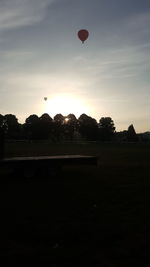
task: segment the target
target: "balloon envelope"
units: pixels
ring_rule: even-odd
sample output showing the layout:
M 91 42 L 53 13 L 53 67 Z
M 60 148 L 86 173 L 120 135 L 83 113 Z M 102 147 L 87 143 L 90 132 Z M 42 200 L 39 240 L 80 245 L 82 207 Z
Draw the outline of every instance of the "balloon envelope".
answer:
M 88 38 L 89 34 L 90 33 L 86 30 L 84 29 L 80 29 L 82 30 L 78 31 L 78 36 L 80 40 L 84 43 L 84 41 Z
M 45 102 L 47 99 L 47 97 L 44 97 Z

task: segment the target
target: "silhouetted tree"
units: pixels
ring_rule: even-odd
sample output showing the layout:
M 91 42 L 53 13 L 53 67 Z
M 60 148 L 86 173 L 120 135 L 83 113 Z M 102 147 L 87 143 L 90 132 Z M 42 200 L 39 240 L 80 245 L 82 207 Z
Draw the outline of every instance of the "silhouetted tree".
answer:
M 117 132 L 115 133 L 116 141 L 123 142 L 127 142 L 127 131 L 125 130 L 123 131 Z
M 150 132 L 148 131 L 145 132 L 140 134 L 136 134 L 138 135 L 138 140 L 139 140 L 143 142 L 150 142 Z
M 59 140 L 63 139 L 64 135 L 64 123 L 65 117 L 61 114 L 56 114 L 54 117 L 53 132 L 55 142 L 56 141 L 61 141 Z
M 75 115 L 74 114 L 70 114 L 66 117 L 70 120 L 68 121 L 70 125 L 73 125 L 71 126 L 75 129 L 73 130 L 77 130 L 78 126 L 78 121 Z
M 76 130 L 77 132 L 78 128 L 78 121 L 74 114 L 69 114 L 66 118 L 65 116 L 64 123 L 64 131 L 65 137 L 71 140 L 73 140 L 74 134 Z
M 132 124 L 128 127 L 127 136 L 127 140 L 130 142 L 137 142 L 138 141 L 138 137 L 136 133 L 133 125 Z
M 3 127 L 4 116 L 0 114 L 0 127 Z
M 98 125 L 95 119 L 85 114 L 83 114 L 78 118 L 79 126 L 79 132 L 83 138 L 86 138 L 88 140 L 97 140 L 98 134 Z
M 34 114 L 32 115 L 30 115 L 25 121 L 24 128 L 26 135 L 29 140 L 34 139 L 34 140 L 39 139 L 41 139 L 41 131 L 40 126 L 41 128 L 40 121 L 40 120 L 38 116 Z
M 10 138 L 15 139 L 19 137 L 20 129 L 20 123 L 19 125 L 18 120 L 15 115 L 11 114 L 6 114 L 3 118 L 3 130 L 4 128 L 6 138 Z
M 58 123 L 58 124 L 62 125 L 64 122 L 65 117 L 61 114 L 56 114 L 54 117 L 54 122 Z
M 114 134 L 115 130 L 115 128 L 113 120 L 109 117 L 102 117 L 99 121 L 99 134 L 100 140 L 105 141 L 110 141 L 112 138 Z
M 45 113 L 39 118 L 40 120 L 40 134 L 39 132 L 41 139 L 46 139 L 50 138 L 51 134 L 52 134 L 53 122 L 52 118 L 48 115 L 50 114 Z
M 4 156 L 4 133 L 3 124 L 4 116 L 0 114 L 0 158 L 1 160 Z

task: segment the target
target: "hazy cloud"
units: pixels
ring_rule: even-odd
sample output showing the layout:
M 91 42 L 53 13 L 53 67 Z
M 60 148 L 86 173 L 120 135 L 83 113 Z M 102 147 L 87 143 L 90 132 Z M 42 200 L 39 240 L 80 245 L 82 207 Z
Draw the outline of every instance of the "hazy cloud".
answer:
M 142 30 L 149 30 L 150 32 L 150 12 L 146 12 L 144 13 L 133 15 L 132 16 L 128 18 L 128 25 L 131 29 L 131 27 L 135 29 Z
M 31 25 L 42 20 L 44 18 L 46 10 L 47 7 L 55 1 L 53 0 L 6 0 L 2 0 L 0 3 L 0 30 L 4 30 L 8 29 L 17 28 L 22 26 Z
M 93 55 L 85 57 L 76 57 L 72 60 L 74 60 L 74 67 L 81 73 L 86 75 L 91 78 L 92 82 L 98 79 L 102 80 L 103 79 L 119 79 L 133 77 L 137 76 L 138 77 L 142 75 L 148 71 L 150 67 L 150 57 L 147 53 L 150 45 L 145 45 L 139 46 L 135 45 L 129 46 L 122 46 L 122 48 L 118 48 L 114 49 L 108 51 L 103 54 L 97 50 Z

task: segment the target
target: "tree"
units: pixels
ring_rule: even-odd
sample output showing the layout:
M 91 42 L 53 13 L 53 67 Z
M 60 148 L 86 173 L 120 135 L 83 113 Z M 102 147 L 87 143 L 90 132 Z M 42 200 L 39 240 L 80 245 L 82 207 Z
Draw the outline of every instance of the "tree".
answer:
M 0 114 L 0 127 L 2 128 L 3 127 L 4 117 L 4 116 Z
M 133 124 L 132 124 L 128 127 L 127 136 L 127 140 L 130 142 L 137 142 L 138 141 L 138 137 L 135 131 Z
M 3 124 L 4 116 L 0 114 L 0 158 L 1 160 L 4 156 L 4 133 Z
M 100 140 L 105 141 L 110 141 L 112 138 L 114 134 L 115 130 L 115 128 L 113 120 L 109 117 L 102 117 L 99 121 L 99 132 Z
M 74 134 L 76 130 L 77 132 L 78 126 L 78 121 L 74 114 L 69 114 L 69 115 L 65 117 L 64 122 L 64 133 L 65 137 L 71 139 L 69 140 L 73 140 Z
M 95 119 L 85 114 L 83 114 L 78 118 L 79 126 L 79 132 L 83 138 L 86 138 L 88 140 L 97 140 L 98 134 L 98 125 Z
M 18 138 L 20 131 L 20 123 L 19 125 L 18 120 L 15 115 L 11 114 L 6 114 L 3 118 L 3 127 L 5 132 L 5 136 L 8 138 L 10 138 L 14 139 Z
M 32 115 L 30 115 L 25 121 L 24 128 L 27 138 L 31 140 L 32 139 L 40 139 L 41 133 L 40 124 L 40 120 L 38 116 L 34 114 Z
M 61 141 L 59 140 L 63 139 L 64 135 L 64 123 L 65 117 L 61 114 L 56 114 L 54 117 L 53 132 L 53 136 L 54 134 L 55 141 Z
M 40 119 L 40 134 L 42 139 L 48 139 L 52 133 L 53 124 L 53 120 L 52 119 L 49 115 L 50 114 L 45 113 L 44 114 L 43 113 L 39 119 Z
M 58 124 L 62 125 L 64 122 L 65 117 L 61 114 L 59 113 L 58 115 L 57 113 L 54 117 L 54 122 L 58 123 Z

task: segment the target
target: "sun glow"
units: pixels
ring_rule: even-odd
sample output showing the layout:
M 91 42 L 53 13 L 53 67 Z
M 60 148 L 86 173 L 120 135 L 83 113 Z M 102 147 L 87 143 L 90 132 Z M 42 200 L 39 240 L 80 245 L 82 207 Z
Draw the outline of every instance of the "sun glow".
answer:
M 67 116 L 64 120 L 66 124 L 67 122 L 68 124 L 69 119 Z
M 85 105 L 84 101 L 82 101 L 77 98 L 72 96 L 66 95 L 62 94 L 64 95 L 57 95 L 54 97 L 50 98 L 49 97 L 46 103 L 46 113 L 50 114 L 50 116 L 55 116 L 55 115 L 60 113 L 64 116 L 66 116 L 71 113 L 78 117 L 83 113 L 89 113 L 89 109 L 87 105 Z

